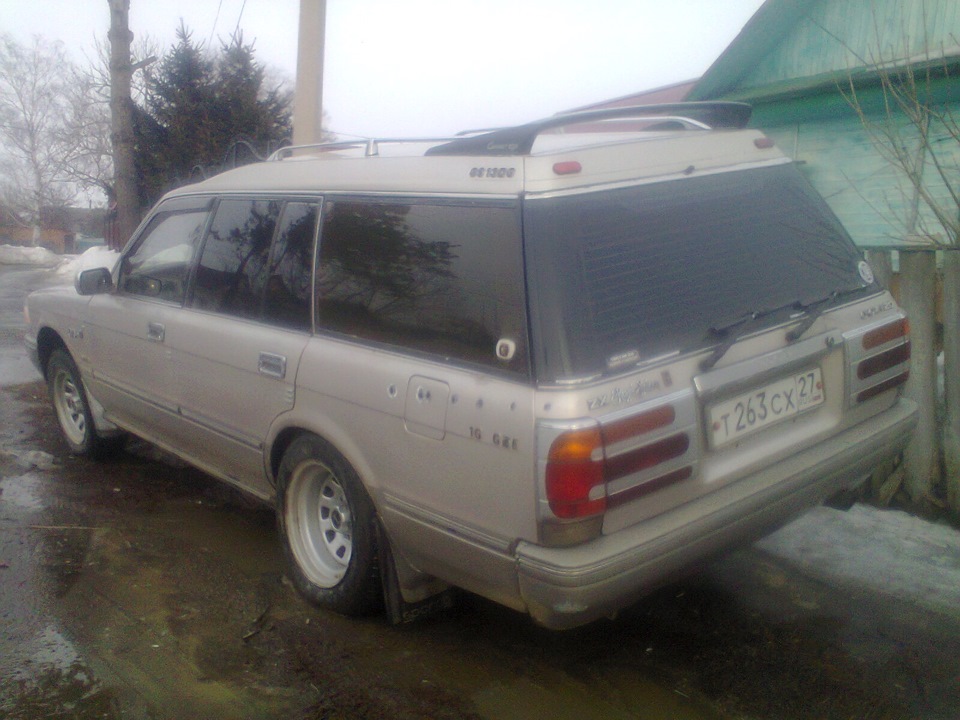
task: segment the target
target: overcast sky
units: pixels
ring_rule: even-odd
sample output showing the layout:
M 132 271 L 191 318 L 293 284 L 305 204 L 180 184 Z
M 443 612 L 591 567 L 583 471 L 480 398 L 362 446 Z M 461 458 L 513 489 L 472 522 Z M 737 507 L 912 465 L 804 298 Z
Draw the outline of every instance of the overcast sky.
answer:
M 698 77 L 728 45 L 764 0 L 431 0 L 328 0 L 324 107 L 332 130 L 366 136 L 427 136 L 528 121 L 587 104 Z M 295 78 L 299 0 L 131 0 L 131 28 L 135 36 L 150 35 L 168 49 L 182 18 L 197 40 L 214 45 L 240 27 L 246 40 L 255 40 L 258 60 Z M 92 55 L 94 37 L 105 38 L 109 23 L 108 0 L 0 0 L 0 31 L 27 43 L 33 35 L 63 41 L 77 63 Z

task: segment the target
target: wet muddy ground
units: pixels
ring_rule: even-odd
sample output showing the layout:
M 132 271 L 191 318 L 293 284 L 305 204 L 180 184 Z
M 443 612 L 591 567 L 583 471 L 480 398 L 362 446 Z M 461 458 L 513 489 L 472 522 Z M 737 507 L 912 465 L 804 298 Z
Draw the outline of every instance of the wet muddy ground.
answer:
M 960 613 L 936 613 L 876 592 L 817 581 L 782 559 L 754 548 L 741 551 L 650 597 L 614 619 L 562 634 L 539 629 L 522 616 L 467 594 L 449 613 L 403 627 L 389 627 L 381 617 L 352 621 L 305 605 L 284 579 L 272 511 L 137 442 L 114 462 L 97 463 L 68 456 L 57 434 L 43 384 L 38 382 L 0 389 L 0 718 L 440 718 L 671 719 L 960 718 Z

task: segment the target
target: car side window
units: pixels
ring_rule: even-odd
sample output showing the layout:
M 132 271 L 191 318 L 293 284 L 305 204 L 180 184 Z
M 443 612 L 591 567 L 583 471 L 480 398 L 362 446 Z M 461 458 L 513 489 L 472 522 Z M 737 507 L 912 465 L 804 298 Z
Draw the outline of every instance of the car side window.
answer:
M 284 207 L 277 235 L 270 258 L 264 298 L 263 317 L 265 322 L 289 329 L 311 331 L 311 303 L 314 248 L 320 204 L 313 202 L 288 202 Z
M 517 209 L 511 205 L 466 205 L 412 202 L 408 203 L 353 199 L 328 202 L 324 208 L 317 275 L 316 329 L 327 330 L 523 375 L 529 375 L 529 367 L 520 228 Z
M 282 200 L 227 199 L 220 202 L 204 242 L 195 278 L 191 304 L 195 308 L 246 318 L 259 319 L 261 310 L 261 300 L 267 277 L 267 264 Z
M 176 303 L 183 303 L 192 261 L 207 219 L 209 202 L 205 201 L 201 204 L 193 200 L 189 202 L 171 201 L 163 204 L 150 220 L 131 251 L 124 257 L 120 267 L 118 286 L 121 292 L 155 298 Z

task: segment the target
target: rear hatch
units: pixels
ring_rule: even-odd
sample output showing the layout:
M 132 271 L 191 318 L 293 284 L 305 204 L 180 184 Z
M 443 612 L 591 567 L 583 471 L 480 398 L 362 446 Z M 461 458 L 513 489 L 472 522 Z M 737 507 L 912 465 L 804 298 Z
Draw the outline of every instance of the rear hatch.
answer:
M 540 387 L 559 398 L 542 417 L 538 440 L 542 483 L 541 516 L 565 522 L 602 516 L 603 532 L 612 532 L 705 494 L 813 444 L 888 407 L 906 376 L 909 347 L 906 323 L 888 295 L 879 288 L 850 238 L 819 196 L 791 163 L 785 163 L 669 181 L 526 199 L 524 217 L 535 370 Z

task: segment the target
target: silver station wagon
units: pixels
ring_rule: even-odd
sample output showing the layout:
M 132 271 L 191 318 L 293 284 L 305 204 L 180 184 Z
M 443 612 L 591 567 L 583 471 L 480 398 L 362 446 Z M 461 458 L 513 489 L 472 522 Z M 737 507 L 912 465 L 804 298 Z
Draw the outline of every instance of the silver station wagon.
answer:
M 73 452 L 95 456 L 118 450 L 128 432 L 275 506 L 290 576 L 304 597 L 340 612 L 356 615 L 386 608 L 395 621 L 415 617 L 457 586 L 520 611 L 551 628 L 570 628 L 614 613 L 701 560 L 760 536 L 840 490 L 855 488 L 880 463 L 901 451 L 915 423 L 915 406 L 900 396 L 911 354 L 907 321 L 825 204 L 793 164 L 761 133 L 745 128 L 750 108 L 735 104 L 685 104 L 582 113 L 443 141 L 372 141 L 287 149 L 271 159 L 171 192 L 148 215 L 113 267 L 80 272 L 74 287 L 36 292 L 27 299 L 28 347 L 47 381 L 62 431 Z

